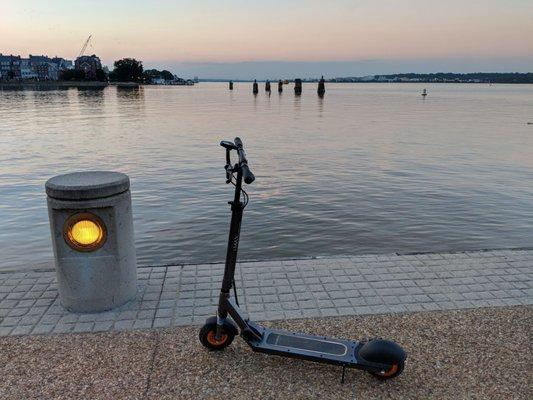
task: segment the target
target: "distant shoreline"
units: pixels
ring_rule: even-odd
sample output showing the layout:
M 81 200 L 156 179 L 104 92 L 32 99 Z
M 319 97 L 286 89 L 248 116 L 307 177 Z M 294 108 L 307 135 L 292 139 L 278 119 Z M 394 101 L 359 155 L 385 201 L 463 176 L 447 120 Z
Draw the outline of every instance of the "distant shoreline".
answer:
M 0 82 L 0 91 L 4 89 L 34 90 L 37 89 L 55 89 L 59 90 L 72 88 L 87 89 L 103 89 L 110 86 L 114 86 L 120 88 L 137 88 L 143 86 L 165 87 L 170 86 L 180 86 L 178 85 L 165 85 L 143 84 L 132 82 L 105 82 L 83 81 L 52 81 L 50 82 Z M 457 82 L 423 81 L 412 81 L 408 82 L 404 81 L 347 81 L 325 80 L 329 84 L 333 83 L 346 84 L 444 84 L 461 84 L 484 85 L 499 85 L 503 84 L 518 85 L 522 84 L 527 85 L 533 84 L 533 82 Z M 204 80 L 200 79 L 198 83 L 225 83 L 232 81 L 235 83 L 252 83 L 254 80 L 206 79 Z M 315 84 L 319 81 L 311 80 L 303 80 L 302 84 Z M 268 80 L 256 80 L 263 83 Z M 293 80 L 288 82 L 293 85 Z
M 415 84 L 425 83 L 430 84 L 471 84 L 475 85 L 502 84 L 509 84 L 513 85 L 522 84 L 533 84 L 533 82 L 460 82 L 448 81 L 444 82 L 440 81 L 375 81 L 377 80 L 369 81 L 337 81 L 333 79 L 326 79 L 325 83 L 358 84 L 381 84 L 386 83 Z M 199 79 L 199 83 L 227 83 L 231 81 L 234 83 L 253 83 L 255 80 L 243 80 L 221 79 Z M 273 83 L 277 83 L 277 80 L 257 79 L 256 82 L 263 83 L 267 81 Z M 302 84 L 311 83 L 318 83 L 318 80 L 302 80 Z M 289 83 L 293 84 L 294 80 L 290 80 Z
M 513 84 L 533 84 L 533 72 L 523 73 L 516 73 L 512 72 L 506 73 L 486 73 L 482 72 L 472 73 L 448 73 L 441 72 L 437 73 L 411 73 L 385 74 L 361 76 L 357 76 L 331 77 L 324 80 L 328 83 L 471 83 L 492 84 L 496 83 Z M 226 82 L 231 79 L 213 79 L 205 78 L 199 80 L 203 82 Z M 303 78 L 301 82 L 318 82 L 319 78 Z M 254 80 L 242 79 L 234 79 L 233 82 L 250 82 Z M 268 79 L 271 81 L 276 81 L 280 78 Z M 257 79 L 263 83 L 266 79 Z M 289 79 L 292 83 L 295 79 Z

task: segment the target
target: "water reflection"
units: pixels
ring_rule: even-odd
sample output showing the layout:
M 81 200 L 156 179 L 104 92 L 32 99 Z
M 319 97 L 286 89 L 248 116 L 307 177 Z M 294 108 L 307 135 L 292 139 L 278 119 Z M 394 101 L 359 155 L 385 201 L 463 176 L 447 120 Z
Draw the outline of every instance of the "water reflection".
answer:
M 103 105 L 105 100 L 104 94 L 105 88 L 77 88 L 77 93 L 79 101 L 86 104 L 97 105 Z
M 317 116 L 320 118 L 324 117 L 323 116 L 324 106 L 324 95 L 321 95 L 317 96 L 318 100 L 317 105 L 318 103 L 318 112 Z
M 27 90 L 34 91 L 68 91 L 69 87 L 68 86 L 48 84 L 18 84 L 2 85 L 0 82 L 0 91 L 29 91 Z
M 132 112 L 139 113 L 144 113 L 145 107 L 145 96 L 144 87 L 141 86 L 137 87 L 122 87 L 118 86 L 115 90 L 116 90 L 116 97 L 118 106 L 120 111 L 127 114 L 131 114 Z M 135 114 L 135 118 L 140 118 L 142 114 Z
M 20 85 L 15 86 L 11 85 L 2 85 L 0 82 L 0 91 L 11 92 L 20 92 L 24 91 L 24 87 Z
M 106 87 L 88 87 L 78 86 L 80 87 L 76 87 L 77 91 L 81 94 L 81 93 L 94 94 L 99 93 L 103 94 L 103 92 L 108 88 Z
M 135 87 L 130 87 L 116 86 L 116 94 L 118 99 L 124 102 L 128 102 L 133 101 L 133 102 L 144 101 L 144 90 L 145 90 L 143 86 Z
M 294 95 L 293 99 L 294 111 L 299 115 L 301 111 L 302 107 L 302 99 L 301 95 Z
M 527 124 L 533 104 L 533 86 L 434 85 L 427 88 L 432 97 L 422 103 L 418 86 L 407 84 L 328 84 L 327 98 L 319 98 L 310 84 L 299 98 L 288 84 L 282 95 L 268 97 L 264 91 L 253 97 L 250 84 L 241 84 L 228 96 L 227 83 L 180 87 L 108 88 L 103 90 L 31 91 L 0 91 L 0 222 L 1 267 L 6 266 L 29 266 L 52 260 L 47 211 L 43 201 L 43 184 L 51 175 L 90 168 L 123 171 L 131 176 L 137 250 L 139 265 L 167 263 L 220 261 L 224 259 L 231 188 L 224 184 L 224 154 L 217 142 L 241 135 L 257 180 L 249 189 L 251 199 L 244 219 L 241 252 L 243 260 L 349 254 L 455 250 L 528 246 L 533 233 L 533 187 L 524 183 L 533 181 L 533 136 Z

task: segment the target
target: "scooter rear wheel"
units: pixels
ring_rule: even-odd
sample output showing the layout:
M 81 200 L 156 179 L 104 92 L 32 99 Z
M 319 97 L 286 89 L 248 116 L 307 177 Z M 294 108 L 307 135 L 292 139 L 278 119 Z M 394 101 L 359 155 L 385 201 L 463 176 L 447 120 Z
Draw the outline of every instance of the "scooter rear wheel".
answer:
M 394 378 L 401 374 L 403 371 L 405 366 L 405 362 L 399 362 L 401 363 L 396 363 L 392 365 L 389 369 L 385 371 L 375 372 L 370 372 L 371 374 L 379 379 L 385 380 Z
M 217 323 L 206 323 L 200 330 L 199 335 L 199 339 L 202 345 L 207 348 L 211 350 L 221 350 L 225 348 L 231 344 L 234 339 L 235 335 L 232 331 L 227 329 L 223 326 L 220 338 L 217 341 L 216 335 Z
M 364 343 L 358 352 L 358 356 L 369 362 L 384 364 L 388 366 L 388 369 L 381 371 L 370 370 L 369 373 L 380 379 L 391 379 L 398 376 L 403 372 L 407 355 L 405 352 L 397 343 L 387 340 L 376 338 Z

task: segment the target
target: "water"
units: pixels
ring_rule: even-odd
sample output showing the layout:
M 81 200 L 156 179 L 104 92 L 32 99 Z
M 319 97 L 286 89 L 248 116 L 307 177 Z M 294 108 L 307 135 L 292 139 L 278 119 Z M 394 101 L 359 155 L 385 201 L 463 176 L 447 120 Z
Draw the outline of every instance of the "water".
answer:
M 146 87 L 138 89 L 35 91 L 0 91 L 0 247 L 2 254 L 0 268 L 26 268 L 53 262 L 44 191 L 45 180 L 54 175 L 78 170 L 107 169 L 125 172 L 131 176 L 138 264 L 194 263 L 222 261 L 225 254 L 232 187 L 224 184 L 224 152 L 217 142 L 237 136 L 243 138 L 257 181 L 248 188 L 251 199 L 244 216 L 240 255 L 242 259 L 272 259 L 326 255 L 531 247 L 533 234 L 533 125 L 533 85 L 386 84 L 328 84 L 325 99 L 316 97 L 316 85 L 304 84 L 303 96 L 295 97 L 290 86 L 280 97 L 276 91 L 269 98 L 262 90 L 256 98 L 251 93 L 251 84 L 236 84 L 234 92 L 228 92 L 226 84 L 200 84 L 194 87 Z M 419 93 L 426 86 L 429 96 L 424 101 Z

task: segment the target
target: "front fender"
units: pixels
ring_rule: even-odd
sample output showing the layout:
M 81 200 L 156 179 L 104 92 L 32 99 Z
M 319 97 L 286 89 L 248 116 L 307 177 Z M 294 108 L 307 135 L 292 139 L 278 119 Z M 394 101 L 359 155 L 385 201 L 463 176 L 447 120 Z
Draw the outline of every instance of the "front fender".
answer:
M 238 336 L 239 335 L 239 331 L 237 326 L 234 321 L 228 318 L 227 317 L 224 321 L 223 325 L 225 329 L 234 334 L 234 336 Z M 217 324 L 217 316 L 212 316 L 206 319 L 206 325 L 209 324 Z

